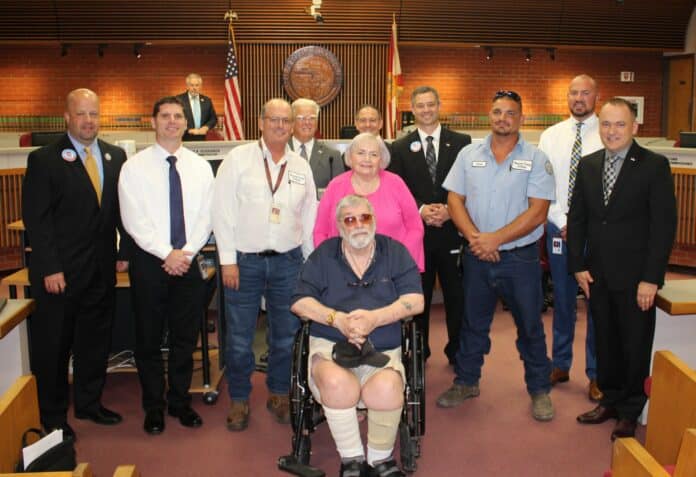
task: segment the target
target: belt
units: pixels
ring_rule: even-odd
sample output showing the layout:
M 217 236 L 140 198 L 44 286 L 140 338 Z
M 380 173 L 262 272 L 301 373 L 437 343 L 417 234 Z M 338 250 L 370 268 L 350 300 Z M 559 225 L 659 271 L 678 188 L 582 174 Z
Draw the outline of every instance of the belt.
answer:
M 261 257 L 269 257 L 276 256 L 281 254 L 282 253 L 274 250 L 262 250 L 264 251 L 248 253 L 245 252 L 245 254 L 250 255 L 255 255 Z
M 537 246 L 538 242 L 533 242 L 527 245 L 517 247 L 510 249 L 505 250 L 501 250 L 500 253 L 505 253 L 518 251 L 529 248 Z

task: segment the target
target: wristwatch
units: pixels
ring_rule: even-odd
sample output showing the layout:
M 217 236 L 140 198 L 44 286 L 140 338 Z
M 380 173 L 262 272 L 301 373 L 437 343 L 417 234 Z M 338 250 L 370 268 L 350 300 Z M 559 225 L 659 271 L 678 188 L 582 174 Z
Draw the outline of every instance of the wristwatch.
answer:
M 337 311 L 335 310 L 333 310 L 329 312 L 329 313 L 326 320 L 326 324 L 331 327 L 333 327 L 333 325 L 336 315 Z

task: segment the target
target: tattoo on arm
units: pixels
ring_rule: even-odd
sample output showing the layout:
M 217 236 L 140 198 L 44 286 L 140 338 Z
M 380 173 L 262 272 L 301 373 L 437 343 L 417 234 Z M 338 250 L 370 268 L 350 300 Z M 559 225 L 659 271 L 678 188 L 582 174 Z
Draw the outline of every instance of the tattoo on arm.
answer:
M 412 304 L 407 301 L 403 300 L 401 300 L 401 304 L 410 312 L 411 311 L 413 307 Z

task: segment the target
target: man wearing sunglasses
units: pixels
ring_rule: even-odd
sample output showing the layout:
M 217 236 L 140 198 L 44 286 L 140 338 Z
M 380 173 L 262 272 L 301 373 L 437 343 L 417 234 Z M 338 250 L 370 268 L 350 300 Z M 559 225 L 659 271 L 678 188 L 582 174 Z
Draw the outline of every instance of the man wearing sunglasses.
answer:
M 313 100 L 305 98 L 298 98 L 291 105 L 294 118 L 292 136 L 288 144 L 291 150 L 296 152 L 309 163 L 317 189 L 324 189 L 333 177 L 345 171 L 340 152 L 321 141 L 314 139 L 317 131 L 320 108 L 318 104 Z
M 543 152 L 524 141 L 519 132 L 523 119 L 521 98 L 515 91 L 498 91 L 494 97 L 489 115 L 492 131 L 481 143 L 469 146 L 460 152 L 442 187 L 449 190 L 448 203 L 451 218 L 469 243 L 464 255 L 463 280 L 465 311 L 460 334 L 460 345 L 456 359 L 454 385 L 437 399 L 437 406 L 446 408 L 458 406 L 465 400 L 480 395 L 479 382 L 484 356 L 490 349 L 490 327 L 498 298 L 502 298 L 509 306 L 518 331 L 517 347 L 524 365 L 527 390 L 532 399 L 532 415 L 536 420 L 547 421 L 553 419 L 554 411 L 549 394 L 551 365 L 547 353 L 543 324 L 541 319 L 542 297 L 538 241 L 541 237 L 550 202 L 555 198 L 553 171 L 550 161 Z
M 305 320 L 311 320 L 308 363 L 310 373 L 309 386 L 317 401 L 322 404 L 328 425 L 341 459 L 340 476 L 369 477 L 397 477 L 405 475 L 399 468 L 392 454 L 402 409 L 405 374 L 401 358 L 401 319 L 422 312 L 423 298 L 418 268 L 404 246 L 386 236 L 375 234 L 377 218 L 369 201 L 361 196 L 347 195 L 336 206 L 335 219 L 341 236 L 325 240 L 312 254 L 302 268 L 292 300 L 292 311 Z M 334 355 L 334 346 L 348 343 L 361 348 L 368 339 L 377 351 L 363 361 L 347 364 Z M 359 400 L 368 408 L 367 455 L 363 448 L 356 410 Z M 380 363 L 375 354 L 385 355 Z
M 288 147 L 293 120 L 291 107 L 286 100 L 276 98 L 264 103 L 258 119 L 261 139 L 232 149 L 219 168 L 215 183 L 213 203 L 213 224 L 221 266 L 227 324 L 225 371 L 231 403 L 226 425 L 230 431 L 242 431 L 247 427 L 249 418 L 249 397 L 251 390 L 251 375 L 256 367 L 252 347 L 262 295 L 266 299 L 269 350 L 267 382 L 269 393 L 267 408 L 277 422 L 288 424 L 290 420 L 288 395 L 290 384 L 292 342 L 300 323 L 290 311 L 290 301 L 301 264 L 313 249 L 312 235 L 317 207 L 315 184 L 309 163 Z

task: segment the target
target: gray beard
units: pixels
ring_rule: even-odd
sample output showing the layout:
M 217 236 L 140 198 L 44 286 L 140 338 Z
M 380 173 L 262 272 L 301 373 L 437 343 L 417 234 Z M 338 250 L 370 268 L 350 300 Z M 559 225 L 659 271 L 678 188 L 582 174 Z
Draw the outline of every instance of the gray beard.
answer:
M 362 231 L 356 231 L 350 233 L 347 239 L 351 247 L 355 249 L 363 249 L 371 244 L 374 239 L 374 233 L 368 232 L 366 233 Z

